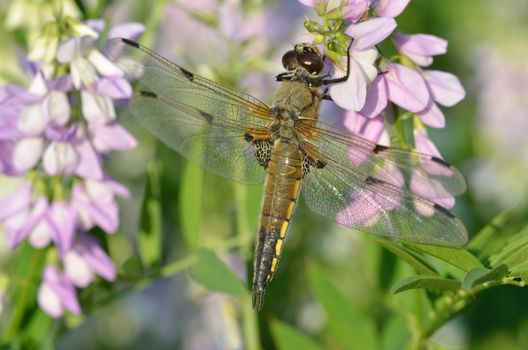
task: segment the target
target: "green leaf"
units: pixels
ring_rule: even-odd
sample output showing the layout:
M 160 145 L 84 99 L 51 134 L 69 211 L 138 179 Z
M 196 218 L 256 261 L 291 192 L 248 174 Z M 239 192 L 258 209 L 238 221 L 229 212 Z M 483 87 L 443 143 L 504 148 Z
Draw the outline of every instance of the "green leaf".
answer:
M 430 245 L 415 243 L 406 242 L 405 245 L 435 257 L 460 269 L 464 271 L 467 271 L 473 268 L 483 267 L 482 263 L 472 254 L 470 252 L 459 247 L 454 247 Z
M 398 350 L 405 349 L 405 345 L 410 341 L 411 337 L 407 323 L 405 318 L 402 314 L 394 313 L 384 324 L 382 331 L 382 344 L 383 342 L 382 350 Z
M 392 294 L 396 294 L 407 290 L 416 289 L 439 290 L 444 291 L 455 291 L 460 289 L 461 285 L 460 281 L 449 279 L 428 275 L 416 275 L 407 278 L 397 283 L 392 287 L 391 292 Z
M 306 350 L 322 350 L 323 348 L 318 344 L 314 341 L 287 323 L 276 320 L 271 322 L 271 332 L 279 350 L 301 349 Z
M 467 272 L 462 282 L 462 287 L 467 290 L 471 289 L 476 286 L 483 283 L 493 281 L 499 281 L 508 274 L 508 268 L 505 264 L 501 264 L 492 269 L 492 270 L 484 268 L 474 268 Z
M 397 243 L 391 241 L 379 239 L 375 241 L 377 242 L 409 264 L 417 273 L 422 274 L 431 274 L 436 275 L 438 274 L 432 266 L 428 264 L 425 260 L 407 248 Z
M 375 324 L 373 320 L 369 318 L 355 305 L 342 294 L 323 270 L 314 264 L 309 270 L 309 281 L 313 292 L 323 306 L 328 317 L 328 331 L 332 336 L 333 340 L 340 345 L 340 348 L 353 350 L 358 349 L 378 349 L 379 347 Z
M 148 165 L 143 204 L 141 212 L 140 227 L 138 241 L 138 248 L 144 266 L 153 266 L 160 263 L 162 248 L 162 213 L 160 201 L 160 188 L 159 179 L 161 170 L 161 166 L 158 162 L 153 162 Z
M 490 255 L 489 259 L 491 266 L 495 266 L 502 263 L 506 264 L 511 269 L 523 264 L 528 261 L 528 227 L 517 234 L 510 239 L 497 253 Z
M 32 343 L 39 344 L 39 348 L 53 349 L 54 332 L 52 330 L 53 323 L 53 319 L 42 311 L 41 309 L 36 309 L 32 315 L 27 327 L 23 333 L 24 337 L 29 339 Z
M 492 251 L 499 245 L 500 245 L 509 237 L 503 234 L 507 223 L 512 214 L 512 209 L 507 210 L 502 212 L 496 216 L 473 237 L 467 245 L 466 248 L 474 253 L 478 258 L 482 259 L 489 256 Z
M 234 273 L 212 252 L 205 250 L 201 250 L 198 254 L 198 261 L 191 267 L 190 272 L 192 277 L 206 288 L 217 291 L 235 295 L 239 295 L 246 292 L 246 288 Z
M 132 255 L 122 264 L 121 268 L 126 278 L 134 279 L 138 279 L 142 277 L 144 272 L 141 260 L 138 255 Z
M 179 212 L 183 236 L 189 248 L 195 250 L 200 246 L 200 239 L 201 223 L 203 212 L 203 183 L 204 173 L 202 169 L 192 163 L 188 162 L 182 175 L 181 184 L 181 190 L 179 200 Z

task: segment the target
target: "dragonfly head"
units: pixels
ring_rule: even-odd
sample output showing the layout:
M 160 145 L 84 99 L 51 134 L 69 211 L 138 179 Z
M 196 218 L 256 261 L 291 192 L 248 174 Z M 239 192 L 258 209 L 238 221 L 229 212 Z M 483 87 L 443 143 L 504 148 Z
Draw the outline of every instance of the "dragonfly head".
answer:
M 314 46 L 310 44 L 304 43 L 294 45 L 294 49 L 287 52 L 283 55 L 282 60 L 283 67 L 288 71 L 294 71 L 301 66 L 313 76 L 318 76 L 322 70 L 324 66 L 323 58 L 321 54 L 318 49 Z

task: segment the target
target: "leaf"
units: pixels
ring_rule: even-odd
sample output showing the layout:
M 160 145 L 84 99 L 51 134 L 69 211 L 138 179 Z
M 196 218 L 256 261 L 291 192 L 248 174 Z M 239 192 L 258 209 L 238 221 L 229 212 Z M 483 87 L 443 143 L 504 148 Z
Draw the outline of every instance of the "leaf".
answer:
M 198 261 L 190 268 L 190 273 L 193 278 L 205 287 L 212 290 L 235 295 L 239 295 L 245 293 L 246 289 L 238 277 L 212 252 L 205 250 L 201 250 L 198 254 Z
M 472 254 L 468 251 L 462 248 L 458 247 L 454 247 L 430 245 L 415 243 L 410 243 L 406 242 L 405 245 L 435 257 L 460 269 L 464 271 L 467 271 L 473 268 L 483 267 L 482 263 Z
M 505 263 L 511 269 L 523 264 L 528 261 L 528 226 L 520 232 L 511 238 L 497 253 L 490 255 L 489 259 L 491 266 L 495 266 L 501 263 Z
M 138 279 L 142 277 L 143 275 L 143 268 L 141 260 L 137 255 L 132 255 L 122 264 L 121 268 L 126 278 L 134 279 Z
M 406 344 L 408 343 L 411 338 L 411 335 L 408 328 L 405 317 L 401 314 L 395 313 L 384 323 L 382 331 L 382 344 L 383 342 L 382 350 L 397 350 L 404 349 Z
M 195 250 L 199 247 L 201 223 L 203 212 L 203 183 L 204 173 L 202 169 L 188 161 L 183 172 L 180 186 L 181 188 L 179 200 L 179 213 L 183 236 L 189 248 Z
M 462 282 L 462 287 L 467 290 L 471 289 L 476 286 L 483 283 L 493 281 L 499 281 L 508 274 L 508 267 L 504 264 L 500 264 L 491 270 L 484 268 L 474 268 L 467 272 Z
M 376 241 L 388 250 L 399 257 L 410 265 L 417 273 L 422 274 L 431 274 L 436 275 L 438 274 L 432 266 L 431 266 L 421 258 L 407 248 L 396 243 L 386 240 L 378 239 Z
M 30 339 L 30 341 L 36 344 L 39 344 L 39 348 L 44 349 L 53 349 L 53 345 L 54 335 L 52 331 L 53 319 L 42 311 L 40 308 L 39 308 L 34 311 L 28 324 L 23 333 L 23 337 Z
M 416 289 L 439 290 L 444 291 L 455 291 L 460 289 L 461 285 L 460 281 L 449 279 L 428 275 L 416 275 L 407 278 L 397 283 L 392 287 L 391 292 L 392 294 L 396 294 L 407 290 Z
M 139 254 L 142 260 L 143 265 L 148 266 L 153 266 L 160 263 L 162 248 L 161 244 L 162 240 L 162 213 L 160 201 L 160 189 L 159 178 L 161 170 L 161 166 L 157 162 L 153 162 L 148 165 L 145 191 L 141 213 L 140 226 L 138 241 Z
M 331 280 L 323 270 L 313 264 L 309 270 L 309 280 L 312 290 L 324 308 L 328 317 L 328 331 L 332 336 L 334 341 L 340 344 L 340 348 L 353 350 L 358 349 L 379 349 L 378 340 L 374 321 L 365 315 L 349 300 L 339 291 Z
M 276 342 L 277 348 L 280 350 L 300 349 L 307 350 L 322 350 L 323 348 L 318 344 L 314 341 L 287 323 L 276 320 L 271 322 L 271 332 Z
M 469 242 L 466 247 L 468 250 L 473 252 L 478 258 L 482 259 L 489 256 L 491 251 L 493 251 L 497 246 L 502 244 L 508 237 L 507 235 L 503 235 L 506 225 L 512 214 L 512 209 L 509 209 L 502 212 L 496 216 L 473 237 Z

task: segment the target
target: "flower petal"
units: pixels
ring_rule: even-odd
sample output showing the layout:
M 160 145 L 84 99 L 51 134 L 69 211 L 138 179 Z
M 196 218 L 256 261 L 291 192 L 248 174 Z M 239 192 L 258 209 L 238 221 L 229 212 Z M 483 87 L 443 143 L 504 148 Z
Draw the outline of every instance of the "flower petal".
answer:
M 93 146 L 89 140 L 84 139 L 75 146 L 76 151 L 79 156 L 79 161 L 75 170 L 75 173 L 80 176 L 87 179 L 102 179 L 103 175 L 103 172 L 99 155 L 98 155 Z
M 57 125 L 64 125 L 69 120 L 70 116 L 71 108 L 66 93 L 57 91 L 51 91 L 43 102 L 43 114 L 42 118 L 50 121 Z
M 379 16 L 384 17 L 389 17 L 393 18 L 399 16 L 410 2 L 410 0 L 379 0 L 376 5 L 376 12 Z
M 143 24 L 134 22 L 121 23 L 123 24 L 114 25 L 109 31 L 108 35 L 108 39 L 119 37 L 129 39 L 134 41 L 145 31 L 145 27 Z
M 60 201 L 52 203 L 48 212 L 47 215 L 49 221 L 52 226 L 52 238 L 56 246 L 63 252 L 65 252 L 71 249 L 73 242 L 77 220 L 77 216 L 73 207 L 69 204 L 65 202 Z
M 373 18 L 366 21 L 355 24 L 351 24 L 346 30 L 345 33 L 353 37 L 352 48 L 356 50 L 364 50 L 373 47 L 388 37 L 393 32 L 396 27 L 396 21 L 392 18 Z
M 396 63 L 390 63 L 388 66 L 388 71 L 383 76 L 387 84 L 388 96 L 389 100 L 402 108 L 412 112 L 418 112 L 423 111 L 428 106 L 431 99 L 427 86 L 423 78 L 419 73 L 412 69 Z
M 386 83 L 382 76 L 378 75 L 371 84 L 367 91 L 366 99 L 365 104 L 363 108 L 360 112 L 360 114 L 368 118 L 373 118 L 379 115 L 386 107 L 388 102 L 387 95 L 387 90 Z
M 75 286 L 82 288 L 86 287 L 93 281 L 94 277 L 92 270 L 88 264 L 82 256 L 78 252 L 74 250 L 70 250 L 64 255 L 63 260 L 65 271 L 65 273 Z
M 17 142 L 13 151 L 13 155 L 12 164 L 14 168 L 18 173 L 22 173 L 28 170 L 33 168 L 39 161 L 43 151 L 44 144 L 44 140 L 40 137 L 28 137 L 22 139 Z
M 447 53 L 447 41 L 441 38 L 431 35 L 423 34 L 407 35 L 399 33 L 395 33 L 394 38 L 395 43 L 401 53 L 407 56 L 417 64 L 423 66 L 427 66 L 431 64 L 433 60 L 431 56 L 443 54 Z
M 93 49 L 88 53 L 87 58 L 96 69 L 102 76 L 123 76 L 123 72 L 112 62 L 96 49 Z
M 453 74 L 441 71 L 432 70 L 424 71 L 424 77 L 433 95 L 435 101 L 444 106 L 453 106 L 462 100 L 465 96 L 465 91 L 458 78 Z
M 136 139 L 124 128 L 120 125 L 116 123 L 109 123 L 111 124 L 97 125 L 92 128 L 92 141 L 94 146 L 98 152 L 105 153 L 114 150 L 127 150 L 136 147 L 137 143 Z
M 30 183 L 24 183 L 23 185 L 11 194 L 6 196 L 0 200 L 0 220 L 4 220 L 22 210 L 27 208 L 30 204 L 31 198 L 32 187 Z
M 364 73 L 357 61 L 351 59 L 350 64 L 350 71 L 348 80 L 342 83 L 331 85 L 330 90 L 330 95 L 335 103 L 342 108 L 349 110 L 357 111 L 361 110 L 365 102 L 367 81 Z
M 65 275 L 58 271 L 55 266 L 48 265 L 44 270 L 43 279 L 38 295 L 38 300 L 40 307 L 53 317 L 58 317 L 62 315 L 65 308 L 78 315 L 81 311 L 81 309 L 77 299 L 75 288 Z
M 116 99 L 121 99 L 130 98 L 132 94 L 132 89 L 130 84 L 125 78 L 117 76 L 112 77 L 105 77 L 99 80 L 97 83 L 96 91 L 101 95 L 110 97 Z
M 441 128 L 445 127 L 445 118 L 442 112 L 434 102 L 431 102 L 429 107 L 422 111 L 417 113 L 418 117 L 427 125 L 434 128 Z
M 97 241 L 93 238 L 87 234 L 83 234 L 81 238 L 82 246 L 81 252 L 82 256 L 90 267 L 94 271 L 99 275 L 109 281 L 114 281 L 117 275 L 115 264 L 101 247 Z
M 111 121 L 115 119 L 115 110 L 112 101 L 110 97 L 103 96 L 89 92 L 85 90 L 81 91 L 82 111 L 84 117 L 91 123 L 105 123 Z
M 46 173 L 50 175 L 71 174 L 80 162 L 80 158 L 72 144 L 67 142 L 51 142 L 44 153 L 43 158 L 43 166 Z

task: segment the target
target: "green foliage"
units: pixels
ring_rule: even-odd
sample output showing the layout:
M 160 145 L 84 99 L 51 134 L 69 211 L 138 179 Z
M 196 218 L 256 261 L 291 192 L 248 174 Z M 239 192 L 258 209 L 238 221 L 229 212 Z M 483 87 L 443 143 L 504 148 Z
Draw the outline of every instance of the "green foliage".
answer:
M 326 272 L 316 265 L 311 265 L 309 269 L 309 281 L 314 294 L 322 305 L 328 317 L 328 331 L 331 336 L 332 342 L 339 344 L 345 349 L 377 349 L 379 345 L 374 322 L 370 319 L 339 290 L 328 276 Z
M 162 237 L 162 216 L 160 200 L 160 185 L 159 180 L 161 168 L 160 164 L 156 162 L 152 162 L 148 169 L 143 202 L 143 206 L 141 212 L 139 236 L 138 235 L 139 245 L 139 255 L 144 266 L 153 266 L 160 263 L 161 255 L 162 251 L 161 247 Z
M 246 293 L 246 288 L 231 270 L 212 252 L 205 250 L 198 251 L 198 261 L 191 267 L 190 272 L 191 276 L 205 287 L 212 290 L 235 295 L 238 295 Z
M 300 349 L 307 350 L 319 350 L 323 349 L 322 347 L 292 326 L 277 320 L 271 321 L 271 331 L 276 343 L 278 350 Z
M 187 163 L 184 170 L 181 181 L 181 189 L 179 201 L 179 210 L 183 237 L 189 248 L 194 250 L 199 247 L 200 237 L 200 230 L 203 212 L 203 179 L 204 173 L 202 169 L 191 163 Z

